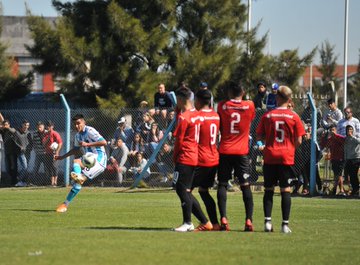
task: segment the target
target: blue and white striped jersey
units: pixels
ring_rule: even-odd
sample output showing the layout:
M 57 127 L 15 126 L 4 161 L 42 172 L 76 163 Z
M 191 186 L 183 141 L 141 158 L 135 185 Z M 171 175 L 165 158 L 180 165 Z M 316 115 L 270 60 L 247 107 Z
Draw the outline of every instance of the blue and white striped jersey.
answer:
M 81 148 L 81 152 L 84 154 L 88 152 L 89 152 L 93 153 L 97 155 L 97 159 L 101 165 L 106 165 L 107 157 L 104 146 L 94 147 L 82 147 L 80 146 L 80 142 L 85 142 L 90 143 L 105 140 L 103 136 L 94 128 L 86 125 L 83 131 L 81 132 L 76 133 L 75 137 L 74 146 L 77 147 Z

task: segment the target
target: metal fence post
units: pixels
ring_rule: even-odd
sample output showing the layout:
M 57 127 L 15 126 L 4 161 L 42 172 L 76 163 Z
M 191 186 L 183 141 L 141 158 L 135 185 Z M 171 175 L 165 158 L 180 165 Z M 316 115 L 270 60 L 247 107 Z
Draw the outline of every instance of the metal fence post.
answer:
M 316 188 L 316 155 L 317 135 L 317 109 L 310 93 L 308 92 L 307 94 L 308 98 L 311 108 L 312 112 L 311 125 L 312 126 L 311 131 L 311 151 L 310 170 L 310 196 L 314 196 L 316 191 L 315 186 Z
M 70 139 L 71 135 L 70 133 L 71 115 L 71 111 L 64 95 L 62 94 L 60 94 L 61 100 L 63 105 L 65 109 L 66 114 L 65 125 L 65 152 L 68 152 L 70 149 Z M 64 181 L 66 187 L 67 186 L 69 185 L 70 164 L 70 159 L 68 156 L 65 161 Z

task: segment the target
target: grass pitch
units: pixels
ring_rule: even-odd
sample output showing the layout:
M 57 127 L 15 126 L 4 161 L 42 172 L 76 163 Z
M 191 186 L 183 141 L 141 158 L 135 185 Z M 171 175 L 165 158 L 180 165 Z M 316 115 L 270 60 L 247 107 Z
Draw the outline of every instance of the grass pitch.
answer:
M 63 201 L 69 188 L 32 188 L 0 189 L 0 264 L 150 264 L 197 264 L 220 264 L 224 265 L 235 264 L 360 264 L 359 245 L 360 227 L 360 199 L 332 199 L 296 197 L 292 199 L 292 209 L 290 225 L 294 233 L 287 235 L 279 233 L 281 220 L 280 207 L 280 196 L 274 196 L 273 222 L 275 233 L 263 233 L 262 193 L 254 193 L 254 217 L 255 233 L 242 232 L 244 221 L 244 210 L 241 192 L 228 193 L 228 216 L 232 232 L 175 233 L 169 230 L 182 222 L 179 200 L 174 191 L 158 191 L 125 193 L 113 188 L 95 188 L 85 187 L 79 194 L 64 215 L 55 212 L 56 206 Z M 198 222 L 193 217 L 194 225 Z

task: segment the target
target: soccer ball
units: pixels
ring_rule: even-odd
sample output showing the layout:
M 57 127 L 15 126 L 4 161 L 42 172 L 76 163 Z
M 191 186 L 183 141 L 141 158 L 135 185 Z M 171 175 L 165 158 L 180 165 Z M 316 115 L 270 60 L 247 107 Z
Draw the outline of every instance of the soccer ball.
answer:
M 59 146 L 57 142 L 53 142 L 50 146 L 51 150 L 56 151 L 58 147 Z
M 81 160 L 83 165 L 87 168 L 91 168 L 95 165 L 96 161 L 96 155 L 92 153 L 89 152 L 84 155 L 83 155 Z

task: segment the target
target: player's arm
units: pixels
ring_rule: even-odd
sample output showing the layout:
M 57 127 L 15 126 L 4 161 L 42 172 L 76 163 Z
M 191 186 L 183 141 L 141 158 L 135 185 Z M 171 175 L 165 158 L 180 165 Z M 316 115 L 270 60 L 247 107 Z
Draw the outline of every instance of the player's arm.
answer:
M 186 121 L 183 117 L 179 117 L 178 128 L 177 126 L 176 133 L 176 139 L 174 149 L 174 153 L 173 158 L 174 156 L 174 161 L 176 162 L 179 152 L 180 149 L 183 144 L 185 134 L 187 126 L 187 122 Z
M 73 155 L 75 156 L 79 156 L 81 155 L 81 151 L 79 147 L 75 147 L 73 148 L 69 151 L 63 155 L 59 156 L 61 155 L 55 155 L 54 158 L 56 160 L 62 160 L 68 157 Z
M 95 147 L 106 146 L 107 144 L 106 140 L 102 138 L 102 141 L 100 138 L 99 141 L 93 142 L 79 142 L 79 145 L 82 147 Z

